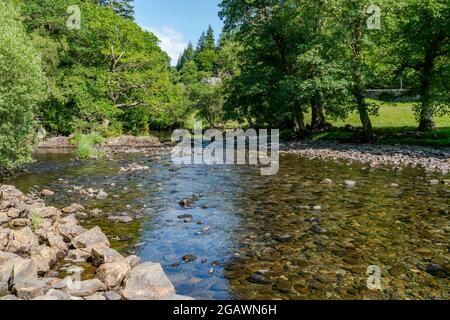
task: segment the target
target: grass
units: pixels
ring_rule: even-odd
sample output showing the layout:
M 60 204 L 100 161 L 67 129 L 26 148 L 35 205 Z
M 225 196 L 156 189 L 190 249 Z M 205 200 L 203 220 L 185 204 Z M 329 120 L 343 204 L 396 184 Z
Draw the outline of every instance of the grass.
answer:
M 40 224 L 42 220 L 40 212 L 37 208 L 36 210 L 33 211 L 30 216 L 31 224 L 31 228 L 32 226 L 33 231 L 36 231 Z
M 379 116 L 371 116 L 372 123 L 374 128 L 373 133 L 373 141 L 382 144 L 397 144 L 420 145 L 443 146 L 450 146 L 450 115 L 435 118 L 437 130 L 432 132 L 416 132 L 418 124 L 413 111 L 414 103 L 402 102 L 404 103 L 390 103 L 377 101 L 380 105 Z M 336 140 L 344 142 L 353 142 L 361 139 L 361 134 L 357 131 L 334 130 L 327 132 L 315 133 L 309 138 L 313 140 Z M 347 123 L 356 128 L 361 128 L 359 114 L 355 111 L 344 120 L 329 121 L 336 127 L 344 127 Z M 310 115 L 307 115 L 306 121 L 310 122 Z
M 102 151 L 95 149 L 94 145 L 104 142 L 104 138 L 100 135 L 96 133 L 84 134 L 76 133 L 70 142 L 75 145 L 77 145 L 77 155 L 80 159 L 95 158 L 103 157 L 105 155 Z

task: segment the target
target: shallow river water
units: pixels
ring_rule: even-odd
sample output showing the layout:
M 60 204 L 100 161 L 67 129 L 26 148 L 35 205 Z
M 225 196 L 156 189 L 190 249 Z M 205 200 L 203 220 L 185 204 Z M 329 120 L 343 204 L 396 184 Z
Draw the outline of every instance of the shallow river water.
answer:
M 29 168 L 28 174 L 6 182 L 15 185 L 24 192 L 38 191 L 46 187 L 56 192 L 56 196 L 46 199 L 47 203 L 61 208 L 72 203 L 80 203 L 88 209 L 100 208 L 107 213 L 135 212 L 140 218 L 129 224 L 114 223 L 105 218 L 83 220 L 86 227 L 99 225 L 111 240 L 113 247 L 127 254 L 135 253 L 144 260 L 161 263 L 179 293 L 202 299 L 450 299 L 450 225 L 449 221 L 450 187 L 444 184 L 432 185 L 428 180 L 445 178 L 427 174 L 418 169 L 370 171 L 360 165 L 336 161 L 325 162 L 308 160 L 292 155 L 281 155 L 279 175 L 262 177 L 258 168 L 247 166 L 176 166 L 171 163 L 169 156 L 125 155 L 98 161 L 74 161 L 71 155 L 42 154 L 36 156 L 37 162 Z M 105 200 L 97 200 L 78 194 L 73 186 L 105 190 L 110 196 Z M 121 166 L 137 163 L 151 167 L 149 171 L 130 173 L 119 173 Z M 197 194 L 198 198 L 189 209 L 180 207 L 179 201 Z M 372 272 L 379 270 L 380 289 L 369 289 L 367 283 L 377 284 L 377 274 L 367 274 L 368 270 Z M 343 185 L 344 180 L 356 180 L 357 186 L 347 190 Z M 181 258 L 188 254 L 197 258 L 187 263 Z M 326 185 L 319 183 L 326 178 L 332 179 L 334 184 Z

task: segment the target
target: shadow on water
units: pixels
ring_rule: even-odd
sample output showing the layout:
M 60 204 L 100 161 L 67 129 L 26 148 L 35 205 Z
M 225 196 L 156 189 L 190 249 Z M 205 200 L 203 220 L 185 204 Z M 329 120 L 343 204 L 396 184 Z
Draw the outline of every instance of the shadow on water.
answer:
M 402 171 L 367 170 L 359 165 L 336 162 L 312 161 L 289 155 L 282 156 L 279 175 L 262 178 L 257 168 L 246 166 L 174 166 L 167 155 L 160 158 L 143 155 L 125 155 L 98 161 L 73 161 L 70 154 L 62 155 L 40 154 L 28 174 L 7 182 L 26 192 L 48 188 L 56 192 L 56 196 L 45 200 L 58 208 L 74 203 L 82 203 L 88 211 L 96 207 L 107 213 L 133 212 L 141 218 L 129 224 L 117 224 L 103 218 L 83 221 L 86 226 L 100 225 L 110 239 L 113 247 L 124 252 L 137 254 L 145 261 L 160 262 L 180 293 L 203 299 L 314 299 L 362 299 L 448 298 L 449 262 L 449 218 L 450 194 L 448 186 L 426 183 L 431 177 L 419 170 L 406 169 Z M 381 269 L 382 291 L 367 289 L 367 269 L 372 264 Z M 74 187 L 104 189 L 110 196 L 102 201 L 77 194 Z M 119 173 L 121 167 L 132 163 L 149 166 L 149 172 Z M 199 197 L 189 208 L 182 208 L 178 202 L 195 194 Z M 356 188 L 347 189 L 342 186 L 343 180 L 357 181 Z M 335 182 L 327 186 L 320 183 L 326 177 Z

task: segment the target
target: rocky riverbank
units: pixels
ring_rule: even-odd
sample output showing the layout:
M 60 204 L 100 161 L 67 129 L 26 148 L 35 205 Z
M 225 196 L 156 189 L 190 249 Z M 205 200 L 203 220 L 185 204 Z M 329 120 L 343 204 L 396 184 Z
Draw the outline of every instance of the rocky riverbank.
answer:
M 450 148 L 437 149 L 429 147 L 394 145 L 352 144 L 322 141 L 324 142 L 285 142 L 280 145 L 281 153 L 288 154 L 296 154 L 309 159 L 334 160 L 341 160 L 360 163 L 367 164 L 368 168 L 373 169 L 384 166 L 390 166 L 397 170 L 407 167 L 422 167 L 425 171 L 432 172 L 437 172 L 446 175 L 450 172 Z
M 164 272 L 160 264 L 150 262 L 140 263 L 140 258 L 133 255 L 126 257 L 110 247 L 109 240 L 98 226 L 88 230 L 82 227 L 77 220 L 77 214 L 84 208 L 79 205 L 73 205 L 61 210 L 45 205 L 44 200 L 24 194 L 12 186 L 0 185 L 0 300 L 189 300 L 193 298 L 177 295 L 174 287 Z M 93 276 L 85 276 L 84 269 L 90 269 Z

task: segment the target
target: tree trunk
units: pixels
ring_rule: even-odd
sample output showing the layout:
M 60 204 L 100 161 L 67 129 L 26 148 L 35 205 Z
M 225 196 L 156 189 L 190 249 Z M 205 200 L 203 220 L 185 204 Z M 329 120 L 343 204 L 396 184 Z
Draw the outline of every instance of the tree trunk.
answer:
M 311 101 L 312 117 L 311 124 L 312 130 L 317 130 L 323 128 L 323 127 L 325 123 L 325 117 L 323 107 L 319 100 L 320 99 L 314 98 Z
M 302 110 L 299 110 L 296 115 L 295 120 L 295 131 L 297 132 L 301 132 L 305 130 L 304 114 Z
M 433 50 L 428 50 L 426 55 L 425 60 L 423 67 L 423 71 L 421 85 L 421 107 L 420 114 L 419 131 L 432 131 L 436 129 L 434 119 L 434 115 L 433 104 L 430 91 L 434 65 Z

